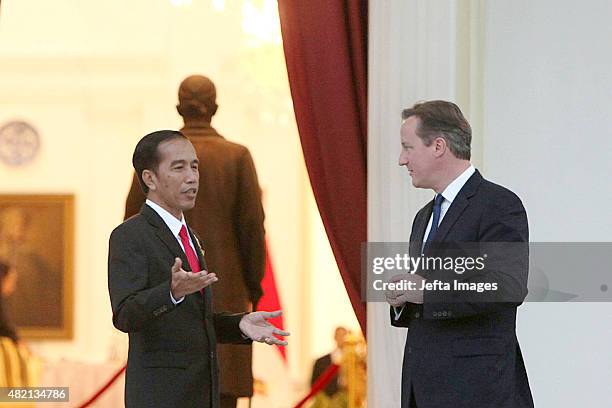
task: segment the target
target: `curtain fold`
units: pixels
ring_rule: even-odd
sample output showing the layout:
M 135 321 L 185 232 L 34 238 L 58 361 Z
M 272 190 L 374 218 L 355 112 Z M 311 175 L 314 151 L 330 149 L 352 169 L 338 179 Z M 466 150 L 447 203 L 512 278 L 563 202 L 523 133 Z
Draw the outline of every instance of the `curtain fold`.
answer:
M 367 204 L 366 200 L 367 148 L 367 0 L 278 0 L 285 57 L 296 119 L 307 169 L 319 211 L 346 289 L 360 325 L 364 333 L 366 325 L 366 306 L 361 300 L 361 243 L 367 241 Z

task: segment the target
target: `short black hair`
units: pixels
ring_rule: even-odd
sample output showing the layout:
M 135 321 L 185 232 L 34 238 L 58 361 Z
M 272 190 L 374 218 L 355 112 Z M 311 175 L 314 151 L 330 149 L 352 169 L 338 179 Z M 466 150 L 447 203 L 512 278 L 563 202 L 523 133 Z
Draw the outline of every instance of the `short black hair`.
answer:
M 148 134 L 141 139 L 136 146 L 132 159 L 132 163 L 138 178 L 139 183 L 144 194 L 148 194 L 149 189 L 142 179 L 142 174 L 144 170 L 157 171 L 160 160 L 158 148 L 159 145 L 164 142 L 179 138 L 188 139 L 181 132 L 172 130 L 160 130 Z

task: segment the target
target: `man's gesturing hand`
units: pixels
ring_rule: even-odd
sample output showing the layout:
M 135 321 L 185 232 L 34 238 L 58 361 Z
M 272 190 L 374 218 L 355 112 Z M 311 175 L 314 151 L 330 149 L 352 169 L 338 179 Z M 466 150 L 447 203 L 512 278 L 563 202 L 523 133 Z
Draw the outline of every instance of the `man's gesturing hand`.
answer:
M 182 269 L 182 263 L 181 259 L 177 257 L 171 269 L 172 274 L 171 287 L 171 292 L 174 299 L 180 299 L 186 295 L 199 291 L 218 280 L 218 279 L 214 273 L 209 273 L 204 270 L 197 272 L 188 272 Z
M 278 339 L 275 335 L 282 336 L 289 336 L 290 333 L 277 328 L 267 321 L 268 319 L 280 316 L 283 312 L 279 310 L 274 312 L 263 312 L 265 311 L 254 312 L 244 315 L 239 323 L 239 327 L 243 334 L 247 336 L 254 341 L 261 342 L 272 345 L 288 345 L 287 341 Z

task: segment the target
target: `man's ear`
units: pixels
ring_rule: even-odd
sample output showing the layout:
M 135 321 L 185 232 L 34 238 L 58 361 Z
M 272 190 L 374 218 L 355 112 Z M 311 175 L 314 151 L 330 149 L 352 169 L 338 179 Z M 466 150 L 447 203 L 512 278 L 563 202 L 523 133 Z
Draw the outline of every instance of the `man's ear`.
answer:
M 150 170 L 146 169 L 142 171 L 142 178 L 144 183 L 149 189 L 150 190 L 155 191 L 156 189 L 156 176 L 154 172 Z
M 433 142 L 434 144 L 436 157 L 441 155 L 446 151 L 448 147 L 447 143 L 445 139 L 441 137 L 437 137 Z

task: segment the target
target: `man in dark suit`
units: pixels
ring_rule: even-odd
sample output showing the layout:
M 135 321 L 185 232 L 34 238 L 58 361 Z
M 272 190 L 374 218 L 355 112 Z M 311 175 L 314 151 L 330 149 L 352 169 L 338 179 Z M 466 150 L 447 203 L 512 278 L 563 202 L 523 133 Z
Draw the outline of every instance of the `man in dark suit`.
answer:
M 280 315 L 280 311 L 243 314 L 213 313 L 211 284 L 217 281 L 215 274 L 207 272 L 203 251 L 196 236 L 187 225 L 183 213 L 194 206 L 199 184 L 198 160 L 193 146 L 182 133 L 174 131 L 157 131 L 146 136 L 137 144 L 133 157 L 133 164 L 147 198 L 139 214 L 127 220 L 113 231 L 110 238 L 109 253 L 108 282 L 115 327 L 129 334 L 129 349 L 125 391 L 125 407 L 194 407 L 219 408 L 218 372 L 216 342 L 246 343 L 252 340 L 273 344 L 287 344 L 275 336 L 289 335 L 269 324 L 266 319 Z
M 341 365 L 343 349 L 348 331 L 345 327 L 339 326 L 334 330 L 334 340 L 336 344 L 336 348 L 331 352 L 317 359 L 314 363 L 311 378 L 311 386 L 313 386 L 318 379 L 332 364 Z M 340 389 L 340 387 L 338 375 L 336 375 L 322 391 L 330 398 L 334 396 Z
M 387 300 L 391 306 L 391 325 L 408 328 L 402 371 L 402 408 L 418 407 L 423 408 L 519 408 L 534 407 L 523 360 L 515 330 L 517 308 L 527 294 L 528 254 L 528 224 L 525 210 L 519 198 L 509 190 L 484 179 L 470 163 L 471 128 L 458 107 L 453 102 L 432 101 L 417 104 L 402 113 L 400 165 L 407 167 L 414 187 L 433 189 L 436 197 L 418 212 L 413 223 L 410 239 L 410 258 L 441 256 L 445 248 L 461 243 L 489 243 L 497 254 L 497 260 L 477 273 L 457 273 L 445 274 L 437 270 L 420 270 L 415 274 L 397 275 L 393 280 L 414 282 L 414 289 L 387 291 Z M 470 284 L 493 284 L 498 289 L 482 293 L 428 287 L 424 284 L 450 283 L 454 280 Z
M 214 309 L 234 312 L 255 310 L 262 293 L 261 282 L 264 276 L 265 260 L 264 213 L 261 201 L 261 192 L 252 158 L 247 148 L 227 140 L 210 125 L 217 109 L 215 84 L 208 78 L 200 75 L 192 75 L 183 80 L 179 88 L 177 110 L 185 122 L 181 131 L 192 143 L 200 160 L 203 164 L 200 174 L 200 185 L 195 206 L 184 214 L 188 224 L 201 235 L 202 243 L 206 250 L 206 259 L 209 272 L 215 273 L 220 279 L 215 285 Z M 250 345 L 223 344 L 218 347 L 218 357 L 220 373 L 221 408 L 236 408 L 238 397 L 249 397 L 253 396 L 252 349 Z M 126 203 L 125 219 L 137 213 L 146 199 L 135 175 Z

